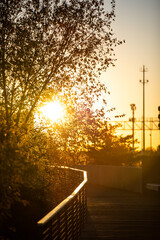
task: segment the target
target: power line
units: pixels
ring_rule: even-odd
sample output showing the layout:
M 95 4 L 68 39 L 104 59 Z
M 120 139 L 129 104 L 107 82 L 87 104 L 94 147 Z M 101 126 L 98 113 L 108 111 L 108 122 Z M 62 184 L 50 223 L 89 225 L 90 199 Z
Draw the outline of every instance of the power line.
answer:
M 117 126 L 116 130 L 123 130 L 128 131 L 133 129 L 132 123 L 132 119 L 131 121 L 108 121 L 108 123 L 112 124 L 110 125 L 114 125 Z M 159 130 L 159 125 L 158 127 L 159 121 L 158 119 L 155 120 L 152 118 L 145 120 L 145 128 L 146 132 L 148 130 L 152 131 Z M 139 119 L 140 120 L 136 120 L 135 118 L 134 123 L 134 130 L 141 130 L 141 132 L 144 128 L 143 125 L 144 121 Z
M 144 129 L 144 125 L 143 127 L 144 122 L 143 119 L 138 119 L 134 118 L 134 122 L 133 123 L 133 118 L 130 118 L 129 121 L 109 121 L 107 122 L 113 126 L 116 126 L 116 131 L 132 131 L 132 136 L 133 140 L 132 141 L 132 145 L 134 148 L 134 132 L 137 131 L 143 131 Z M 159 120 L 156 118 L 150 118 L 145 120 L 145 131 L 150 131 L 150 149 L 152 149 L 152 131 L 154 131 L 154 132 L 158 130 L 160 132 L 159 124 Z

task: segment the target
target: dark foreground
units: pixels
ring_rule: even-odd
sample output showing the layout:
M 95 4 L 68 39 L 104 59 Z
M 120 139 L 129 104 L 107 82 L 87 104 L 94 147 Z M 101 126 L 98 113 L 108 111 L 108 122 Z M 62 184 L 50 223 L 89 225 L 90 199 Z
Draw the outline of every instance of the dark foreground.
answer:
M 94 240 L 98 239 L 117 240 L 160 240 L 160 196 L 156 194 L 147 194 L 141 195 L 141 194 L 124 191 L 110 189 L 106 189 L 95 186 L 88 186 L 88 213 L 87 222 L 82 233 L 80 240 L 87 240 L 89 239 Z

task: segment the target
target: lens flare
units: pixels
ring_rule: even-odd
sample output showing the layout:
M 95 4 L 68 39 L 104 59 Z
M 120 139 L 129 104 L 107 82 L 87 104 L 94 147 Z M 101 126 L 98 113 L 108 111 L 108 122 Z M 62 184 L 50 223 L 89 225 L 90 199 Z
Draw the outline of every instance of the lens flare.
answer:
M 52 122 L 56 122 L 61 119 L 63 118 L 64 114 L 64 109 L 60 103 L 56 101 L 54 102 L 50 102 L 48 103 L 40 109 L 40 110 L 44 117 L 49 118 Z

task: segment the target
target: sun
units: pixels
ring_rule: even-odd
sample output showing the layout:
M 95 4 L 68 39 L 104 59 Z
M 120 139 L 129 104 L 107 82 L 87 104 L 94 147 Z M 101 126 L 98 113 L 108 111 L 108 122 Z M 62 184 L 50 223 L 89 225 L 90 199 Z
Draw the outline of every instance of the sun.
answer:
M 40 111 L 43 115 L 44 117 L 49 119 L 53 122 L 57 122 L 58 121 L 64 117 L 64 109 L 61 104 L 60 102 L 56 101 L 52 102 L 50 102 L 45 104 L 45 106 L 41 107 Z

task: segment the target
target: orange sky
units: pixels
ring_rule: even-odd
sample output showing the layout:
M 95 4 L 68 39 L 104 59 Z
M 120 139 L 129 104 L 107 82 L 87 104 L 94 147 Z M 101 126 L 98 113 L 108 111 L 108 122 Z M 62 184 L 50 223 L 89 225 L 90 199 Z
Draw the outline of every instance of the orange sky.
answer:
M 135 112 L 135 118 L 141 118 L 143 114 L 142 88 L 142 84 L 138 83 L 141 78 L 142 80 L 142 73 L 140 70 L 144 64 L 148 68 L 148 72 L 146 74 L 146 78 L 149 82 L 146 86 L 146 118 L 158 118 L 158 107 L 160 104 L 160 49 L 159 45 L 160 41 L 160 0 L 116 0 L 116 21 L 112 26 L 116 36 L 121 40 L 125 39 L 126 43 L 117 47 L 115 50 L 117 60 L 116 63 L 116 67 L 111 67 L 102 75 L 102 79 L 111 92 L 109 99 L 111 105 L 116 108 L 115 114 L 126 114 L 126 116 L 119 120 L 127 120 L 132 116 L 130 105 L 131 103 L 135 103 L 137 108 Z M 155 147 L 160 143 L 159 131 L 154 131 L 152 134 L 152 146 Z M 150 147 L 150 132 L 146 130 L 146 147 Z M 139 130 L 135 135 L 141 142 L 141 133 Z M 106 8 L 109 1 L 105 0 Z M 140 143 L 138 147 L 142 147 Z

